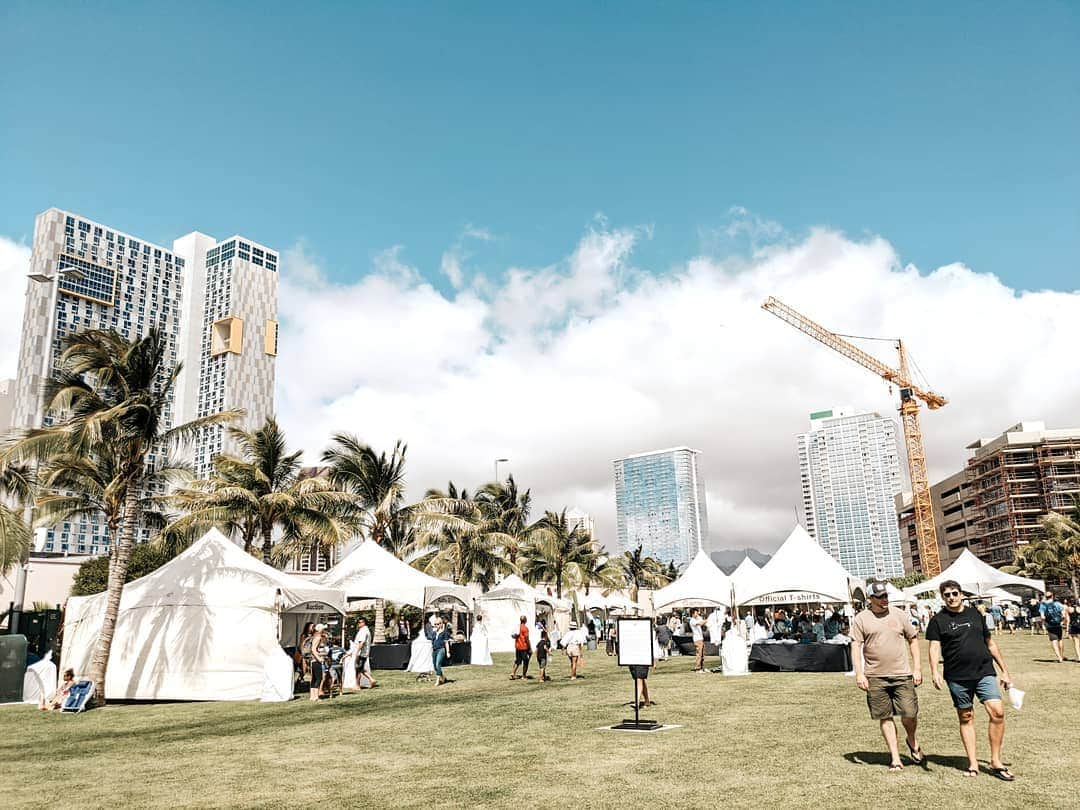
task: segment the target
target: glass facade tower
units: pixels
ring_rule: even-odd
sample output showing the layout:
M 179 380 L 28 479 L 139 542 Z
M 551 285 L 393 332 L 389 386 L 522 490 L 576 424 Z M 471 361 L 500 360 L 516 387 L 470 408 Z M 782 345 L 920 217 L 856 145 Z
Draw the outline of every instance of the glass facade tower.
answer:
M 871 412 L 857 412 L 849 408 L 835 408 L 811 414 L 811 429 L 797 438 L 804 511 L 808 533 L 853 576 L 893 578 L 904 574 L 895 499 L 902 487 L 896 421 Z
M 632 551 L 640 544 L 645 555 L 684 566 L 704 547 L 708 531 L 704 483 L 698 474 L 697 461 L 698 451 L 683 446 L 633 455 L 614 462 L 618 546 L 621 551 Z

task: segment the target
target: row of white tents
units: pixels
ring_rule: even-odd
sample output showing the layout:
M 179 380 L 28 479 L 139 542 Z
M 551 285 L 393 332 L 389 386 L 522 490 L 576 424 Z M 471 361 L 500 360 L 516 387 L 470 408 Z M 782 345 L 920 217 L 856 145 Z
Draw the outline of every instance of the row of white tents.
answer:
M 762 605 L 817 603 L 850 604 L 854 601 L 865 601 L 865 581 L 849 573 L 797 524 L 772 558 L 760 569 L 747 556 L 729 576 L 724 574 L 702 550 L 679 578 L 651 595 L 654 611 L 661 612 L 678 607 L 738 607 Z M 895 602 L 914 602 L 917 595 L 938 589 L 940 583 L 949 580 L 958 581 L 965 592 L 972 596 L 1002 600 L 1013 596 L 1002 587 L 1045 589 L 1044 581 L 1009 574 L 985 563 L 969 550 L 964 549 L 958 559 L 939 575 L 902 591 L 893 588 Z
M 281 647 L 295 645 L 304 622 L 320 614 L 346 612 L 350 600 L 381 599 L 422 608 L 442 602 L 483 614 L 491 651 L 509 651 L 521 615 L 532 625 L 541 610 L 565 632 L 574 605 L 531 586 L 513 575 L 485 594 L 426 575 L 372 542 L 364 542 L 320 578 L 309 580 L 274 569 L 248 554 L 214 529 L 188 549 L 154 572 L 126 585 L 119 608 L 105 690 L 109 699 L 206 700 L 287 699 L 291 694 L 292 663 Z M 592 593 L 583 599 L 584 610 L 660 613 L 678 607 L 728 607 L 807 602 L 844 603 L 862 599 L 864 582 L 851 576 L 798 525 L 768 563 L 760 569 L 747 558 L 728 577 L 702 551 L 678 579 L 652 594 L 652 611 L 615 594 Z M 61 666 L 86 674 L 103 623 L 107 593 L 68 599 Z M 946 572 L 905 592 L 905 596 L 936 588 L 940 580 L 957 579 L 966 591 L 980 596 L 1002 584 L 1042 589 L 1043 582 L 1004 574 L 966 551 Z

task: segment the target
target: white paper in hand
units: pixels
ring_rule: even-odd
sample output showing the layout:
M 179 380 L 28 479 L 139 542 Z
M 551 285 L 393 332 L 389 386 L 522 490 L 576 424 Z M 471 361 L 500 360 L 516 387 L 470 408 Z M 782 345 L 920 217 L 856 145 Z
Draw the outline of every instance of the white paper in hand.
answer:
M 1011 686 L 1008 691 L 1010 703 L 1013 709 L 1017 710 L 1021 710 L 1023 703 L 1025 692 L 1015 686 Z

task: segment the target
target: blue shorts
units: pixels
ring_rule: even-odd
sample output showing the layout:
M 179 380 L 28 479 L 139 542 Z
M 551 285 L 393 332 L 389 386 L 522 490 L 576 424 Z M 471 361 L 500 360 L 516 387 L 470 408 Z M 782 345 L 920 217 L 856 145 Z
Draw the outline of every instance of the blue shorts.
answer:
M 992 700 L 1002 701 L 1002 696 L 998 686 L 996 675 L 988 675 L 974 681 L 946 681 L 955 708 L 960 709 L 972 708 L 975 696 L 982 703 Z

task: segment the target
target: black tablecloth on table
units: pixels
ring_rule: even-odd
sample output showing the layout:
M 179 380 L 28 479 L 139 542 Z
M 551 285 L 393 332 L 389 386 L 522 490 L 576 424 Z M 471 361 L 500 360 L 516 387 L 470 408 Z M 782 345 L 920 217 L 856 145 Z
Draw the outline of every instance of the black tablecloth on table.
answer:
M 465 641 L 460 642 L 452 642 L 451 644 L 449 664 L 469 664 L 471 660 L 471 642 Z
M 751 648 L 749 659 L 750 669 L 759 671 L 842 672 L 850 672 L 852 665 L 850 645 L 816 643 L 776 644 L 754 643 Z
M 696 651 L 693 642 L 692 636 L 674 635 L 673 639 L 676 647 L 683 656 L 692 656 L 696 655 Z M 719 646 L 711 641 L 705 640 L 705 656 L 715 656 L 719 655 Z
M 372 644 L 369 662 L 372 670 L 381 669 L 391 669 L 402 670 L 407 669 L 411 654 L 411 644 L 385 644 Z

